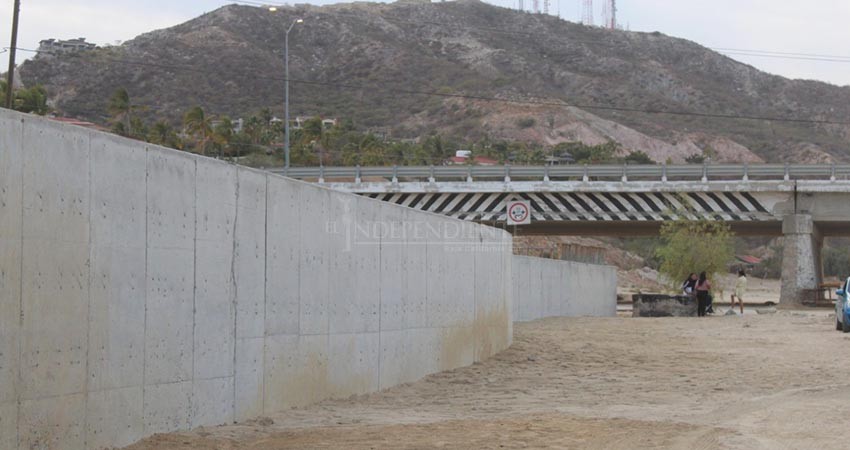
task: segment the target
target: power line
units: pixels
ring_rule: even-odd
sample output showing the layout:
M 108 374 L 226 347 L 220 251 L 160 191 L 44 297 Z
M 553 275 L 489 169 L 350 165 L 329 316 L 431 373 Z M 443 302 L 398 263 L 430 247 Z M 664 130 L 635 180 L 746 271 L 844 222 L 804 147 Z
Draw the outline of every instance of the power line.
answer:
M 408 95 L 415 95 L 516 104 L 525 105 L 569 108 L 569 107 L 587 110 L 595 110 L 692 117 L 737 120 L 748 120 L 829 125 L 850 125 L 850 121 L 796 118 L 739 114 L 726 114 L 679 110 L 650 109 L 622 106 L 547 101 L 528 99 L 512 99 L 489 96 L 394 88 L 383 86 L 375 86 L 289 78 L 289 82 L 298 84 L 329 87 L 352 90 L 365 90 L 388 93 Z M 171 65 L 167 64 L 128 60 L 106 57 L 105 59 L 122 64 L 209 74 L 208 71 L 196 67 Z M 285 77 L 277 77 L 252 73 L 251 77 L 281 82 L 286 81 Z M 38 52 L 30 49 L 19 49 L 23 51 Z M 153 108 L 158 108 L 153 105 L 148 105 Z

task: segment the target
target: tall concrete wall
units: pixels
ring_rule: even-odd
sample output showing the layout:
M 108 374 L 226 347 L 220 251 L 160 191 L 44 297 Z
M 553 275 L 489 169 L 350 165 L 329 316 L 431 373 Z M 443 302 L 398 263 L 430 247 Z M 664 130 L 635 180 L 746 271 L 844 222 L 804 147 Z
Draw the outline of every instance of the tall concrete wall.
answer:
M 513 316 L 515 321 L 531 321 L 547 317 L 616 316 L 616 301 L 617 273 L 615 267 L 514 255 L 512 263 L 513 289 Z
M 204 158 L 7 111 L 0 111 L 0 448 L 98 448 L 127 445 L 150 434 L 232 422 L 325 399 L 370 392 L 484 359 L 511 344 L 511 237 L 504 232 L 322 188 Z

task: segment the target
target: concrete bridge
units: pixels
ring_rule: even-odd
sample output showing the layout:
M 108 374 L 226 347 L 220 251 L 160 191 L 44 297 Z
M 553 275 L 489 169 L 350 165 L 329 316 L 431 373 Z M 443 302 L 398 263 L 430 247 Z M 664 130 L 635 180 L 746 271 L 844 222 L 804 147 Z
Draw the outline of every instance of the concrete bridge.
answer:
M 740 235 L 784 236 L 781 303 L 800 303 L 804 290 L 817 288 L 822 279 L 821 248 L 825 236 L 850 236 L 850 165 L 765 165 L 738 165 L 497 167 L 489 166 L 306 168 L 294 168 L 279 172 L 291 177 L 323 184 L 335 189 L 358 194 L 396 204 L 470 221 L 502 227 L 515 234 L 619 236 L 655 235 L 663 221 L 708 219 L 728 222 L 734 232 Z M 532 224 L 506 227 L 506 202 L 522 198 L 531 204 Z

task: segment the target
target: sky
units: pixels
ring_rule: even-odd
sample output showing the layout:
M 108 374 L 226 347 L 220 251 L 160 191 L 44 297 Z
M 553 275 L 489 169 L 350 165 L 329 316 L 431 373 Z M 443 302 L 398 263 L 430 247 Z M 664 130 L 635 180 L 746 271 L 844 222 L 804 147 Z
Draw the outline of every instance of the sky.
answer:
M 620 23 L 633 31 L 659 31 L 669 35 L 688 39 L 711 48 L 738 49 L 801 54 L 813 54 L 844 57 L 845 62 L 729 54 L 734 58 L 768 72 L 791 78 L 815 79 L 841 85 L 850 85 L 850 25 L 850 0 L 618 0 Z M 141 33 L 178 24 L 232 2 L 221 0 L 22 0 L 18 48 L 35 49 L 41 39 L 86 37 L 88 41 L 103 45 L 131 39 Z M 567 20 L 578 21 L 581 15 L 581 0 L 551 0 L 551 12 Z M 12 0 L 0 0 L 0 47 L 9 47 L 11 31 Z M 516 0 L 487 0 L 490 4 L 508 7 L 516 5 Z M 602 0 L 596 0 L 597 23 L 601 23 Z M 1 53 L 2 71 L 6 69 L 8 53 Z M 18 63 L 34 54 L 19 51 Z M 330 0 L 311 0 L 313 4 L 336 3 Z M 533 0 L 524 0 L 527 7 Z M 281 0 L 267 0 L 276 3 Z

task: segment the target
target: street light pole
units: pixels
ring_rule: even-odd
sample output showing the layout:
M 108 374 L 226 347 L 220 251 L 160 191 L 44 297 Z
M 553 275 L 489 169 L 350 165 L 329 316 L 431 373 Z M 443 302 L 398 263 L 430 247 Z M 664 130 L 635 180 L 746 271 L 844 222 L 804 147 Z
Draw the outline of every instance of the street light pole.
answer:
M 295 19 L 287 30 L 285 36 L 285 116 L 284 120 L 285 134 L 284 150 L 285 162 L 285 168 L 289 170 L 290 164 L 290 126 L 289 103 L 289 34 L 296 24 L 304 22 L 302 19 Z
M 20 7 L 20 0 L 14 0 L 12 30 L 9 60 L 9 69 L 7 75 L 6 100 L 6 108 L 12 109 L 14 103 L 13 94 L 14 73 L 16 56 L 17 42 L 18 27 Z

